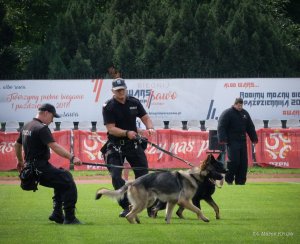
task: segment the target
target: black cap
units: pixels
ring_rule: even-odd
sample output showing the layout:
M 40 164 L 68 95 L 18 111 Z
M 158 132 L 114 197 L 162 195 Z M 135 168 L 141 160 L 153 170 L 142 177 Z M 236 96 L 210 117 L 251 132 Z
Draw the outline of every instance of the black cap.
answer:
M 115 79 L 112 83 L 112 89 L 115 90 L 123 89 L 127 89 L 127 87 L 125 83 L 125 80 L 121 78 L 119 78 Z
M 47 111 L 51 113 L 52 113 L 55 118 L 60 118 L 60 117 L 56 112 L 56 110 L 54 106 L 48 103 L 44 103 L 46 104 L 42 104 L 39 108 L 38 110 L 41 111 Z
M 236 98 L 234 104 L 243 104 L 243 99 L 241 98 Z

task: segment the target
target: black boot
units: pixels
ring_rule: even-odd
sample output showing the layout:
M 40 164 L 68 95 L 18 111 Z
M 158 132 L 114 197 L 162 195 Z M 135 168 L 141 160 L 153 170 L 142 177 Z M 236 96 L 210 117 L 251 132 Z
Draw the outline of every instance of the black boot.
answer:
M 63 210 L 65 211 L 65 218 L 63 222 L 63 224 L 82 224 L 75 216 L 75 208 L 70 208 L 72 209 L 67 209 Z
M 56 202 L 58 201 L 53 200 L 53 211 L 51 215 L 49 216 L 49 220 L 53 221 L 57 223 L 62 224 L 64 221 L 64 217 L 62 209 L 62 203 L 60 202 Z

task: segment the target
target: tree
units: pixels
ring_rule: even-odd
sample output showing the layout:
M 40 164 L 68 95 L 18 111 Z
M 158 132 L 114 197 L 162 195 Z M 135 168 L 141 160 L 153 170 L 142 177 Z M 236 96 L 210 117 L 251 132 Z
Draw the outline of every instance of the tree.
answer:
M 8 24 L 6 17 L 7 13 L 6 9 L 4 5 L 1 0 L 0 5 L 0 37 L 1 35 L 0 42 L 0 77 L 4 77 L 8 75 L 14 74 L 14 72 L 17 68 L 19 61 L 17 54 L 15 50 L 11 45 L 13 41 L 14 37 L 14 30 L 12 26 Z

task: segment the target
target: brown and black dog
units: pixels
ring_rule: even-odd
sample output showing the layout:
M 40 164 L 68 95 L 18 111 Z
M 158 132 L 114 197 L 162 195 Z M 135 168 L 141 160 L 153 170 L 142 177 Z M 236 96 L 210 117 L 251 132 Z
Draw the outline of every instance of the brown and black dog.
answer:
M 216 219 L 220 219 L 220 213 L 219 208 L 215 201 L 213 200 L 212 195 L 214 194 L 216 186 L 216 180 L 223 180 L 223 176 L 227 171 L 224 166 L 224 164 L 220 161 L 221 157 L 221 153 L 216 160 L 213 155 L 210 154 L 203 163 L 204 165 L 207 164 L 212 165 L 214 169 L 209 171 L 211 173 L 205 176 L 202 182 L 199 182 L 197 190 L 195 194 L 192 199 L 193 204 L 201 210 L 200 201 L 202 200 L 206 201 L 214 210 L 216 215 Z M 158 211 L 166 208 L 166 203 L 158 201 L 152 209 L 151 217 L 156 217 Z M 176 213 L 180 218 L 184 218 L 183 215 L 184 207 L 180 206 Z
M 199 184 L 203 183 L 206 178 L 214 175 L 217 171 L 217 167 L 219 167 L 216 160 L 210 160 L 214 157 L 211 154 L 203 163 L 200 168 L 196 167 L 186 171 L 161 172 L 157 172 L 145 175 L 132 182 L 129 182 L 121 188 L 117 190 L 99 189 L 96 193 L 96 200 L 100 198 L 103 194 L 116 199 L 121 199 L 126 192 L 131 205 L 131 211 L 125 216 L 130 223 L 140 223 L 137 214 L 141 212 L 146 208 L 151 207 L 157 199 L 162 202 L 166 202 L 166 222 L 169 223 L 171 218 L 173 209 L 176 204 L 184 208 L 188 209 L 197 214 L 198 218 L 206 222 L 210 221 L 205 217 L 200 209 L 192 204 L 191 200 L 197 191 Z

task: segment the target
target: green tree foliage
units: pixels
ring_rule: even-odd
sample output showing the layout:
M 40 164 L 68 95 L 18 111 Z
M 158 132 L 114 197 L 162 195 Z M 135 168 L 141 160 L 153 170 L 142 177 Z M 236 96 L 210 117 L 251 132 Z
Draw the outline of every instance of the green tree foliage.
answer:
M 12 45 L 11 45 L 13 41 L 14 37 L 14 31 L 13 27 L 9 24 L 6 17 L 7 17 L 7 12 L 3 2 L 0 2 L 0 38 L 1 36 L 0 43 L 0 76 L 6 77 L 4 76 L 9 75 L 10 75 L 17 69 L 17 65 L 19 61 L 17 55 L 17 53 Z
M 42 0 L 30 1 L 0 0 L 0 30 L 1 40 L 0 44 L 1 76 L 8 75 L 13 73 L 36 78 L 97 78 L 106 76 L 108 67 L 113 64 L 121 71 L 125 78 L 142 77 L 187 77 L 272 76 L 300 76 L 300 32 L 299 17 L 296 13 L 300 6 L 296 0 L 235 0 L 229 1 L 209 0 L 149 0 L 141 1 L 119 0 L 80 0 L 76 1 Z

